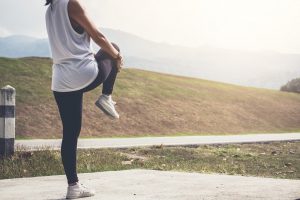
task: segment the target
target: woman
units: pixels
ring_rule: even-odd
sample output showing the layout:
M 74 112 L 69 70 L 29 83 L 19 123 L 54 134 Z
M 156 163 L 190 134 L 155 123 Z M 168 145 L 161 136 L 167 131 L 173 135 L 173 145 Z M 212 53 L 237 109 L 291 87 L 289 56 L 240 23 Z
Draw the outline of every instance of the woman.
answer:
M 110 42 L 97 28 L 87 15 L 79 0 L 46 0 L 47 9 L 45 17 L 48 36 L 53 59 L 52 74 L 52 83 L 51 87 L 58 107 L 63 127 L 63 136 L 61 148 L 61 153 L 62 161 L 68 182 L 68 185 L 66 198 L 72 199 L 93 196 L 96 191 L 89 189 L 79 182 L 76 167 L 77 142 L 81 130 L 83 93 L 91 90 L 103 83 L 102 95 L 98 99 L 95 104 L 106 114 L 114 119 L 118 119 L 119 115 L 115 109 L 111 96 L 117 75 L 123 65 L 123 61 L 120 50 L 116 44 Z M 90 42 L 90 38 L 102 48 L 95 56 L 92 50 Z

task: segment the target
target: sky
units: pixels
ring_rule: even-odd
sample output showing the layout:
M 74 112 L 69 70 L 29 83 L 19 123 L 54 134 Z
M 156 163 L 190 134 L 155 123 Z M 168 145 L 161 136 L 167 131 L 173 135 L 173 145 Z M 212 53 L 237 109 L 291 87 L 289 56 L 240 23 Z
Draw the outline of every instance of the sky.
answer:
M 122 30 L 145 38 L 154 41 L 193 47 L 204 46 L 232 49 L 257 50 L 268 50 L 286 53 L 300 53 L 300 0 L 81 0 L 90 16 L 97 26 Z M 45 9 L 43 0 L 0 0 L 0 36 L 5 36 L 17 34 L 33 36 L 42 38 L 46 37 L 46 33 L 44 17 Z

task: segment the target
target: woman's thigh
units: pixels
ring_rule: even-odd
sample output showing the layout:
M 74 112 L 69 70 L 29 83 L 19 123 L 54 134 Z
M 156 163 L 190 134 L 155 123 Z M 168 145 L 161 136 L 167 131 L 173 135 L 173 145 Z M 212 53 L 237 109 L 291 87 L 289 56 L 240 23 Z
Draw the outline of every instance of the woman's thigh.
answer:
M 82 117 L 82 109 L 83 93 L 78 91 L 74 91 L 76 92 L 53 92 L 59 111 L 62 122 L 63 128 L 63 133 L 64 137 L 78 137 L 79 134 L 81 129 Z
M 107 53 L 101 49 L 100 49 L 95 56 L 98 66 L 98 74 L 95 80 L 89 85 L 81 90 L 82 92 L 86 92 L 90 91 L 94 89 L 103 83 L 107 78 L 112 70 L 113 67 L 116 67 L 116 61 Z M 112 43 L 113 46 L 119 51 L 120 51 L 119 47 L 114 43 Z

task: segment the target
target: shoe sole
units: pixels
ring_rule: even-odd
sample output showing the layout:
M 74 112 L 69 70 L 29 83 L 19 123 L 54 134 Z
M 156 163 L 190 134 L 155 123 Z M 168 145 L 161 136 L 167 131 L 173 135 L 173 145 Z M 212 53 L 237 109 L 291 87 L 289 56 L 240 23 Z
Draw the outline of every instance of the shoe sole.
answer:
M 112 119 L 119 119 L 115 117 L 108 112 L 97 100 L 95 103 L 95 105 L 103 111 L 106 115 Z
M 65 198 L 67 199 L 77 199 L 91 197 L 96 195 L 87 195 L 85 196 L 79 196 L 81 197 L 75 196 L 69 196 Z

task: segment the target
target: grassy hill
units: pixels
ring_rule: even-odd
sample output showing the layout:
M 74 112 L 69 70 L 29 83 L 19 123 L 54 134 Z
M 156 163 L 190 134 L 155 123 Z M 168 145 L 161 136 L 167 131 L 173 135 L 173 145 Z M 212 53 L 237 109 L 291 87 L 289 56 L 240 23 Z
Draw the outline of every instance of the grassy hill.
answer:
M 300 95 L 270 90 L 244 87 L 204 80 L 168 75 L 133 69 L 124 69 L 119 75 L 113 97 L 118 103 L 117 108 L 121 117 L 119 121 L 111 121 L 93 104 L 100 93 L 100 88 L 85 94 L 84 100 L 83 123 L 81 137 L 116 137 L 138 136 L 187 135 L 228 134 L 242 133 L 300 131 Z M 8 84 L 16 88 L 17 92 L 16 123 L 16 132 L 17 138 L 61 138 L 61 124 L 59 114 L 50 88 L 51 82 L 51 60 L 46 58 L 28 58 L 16 59 L 0 58 L 0 88 Z

